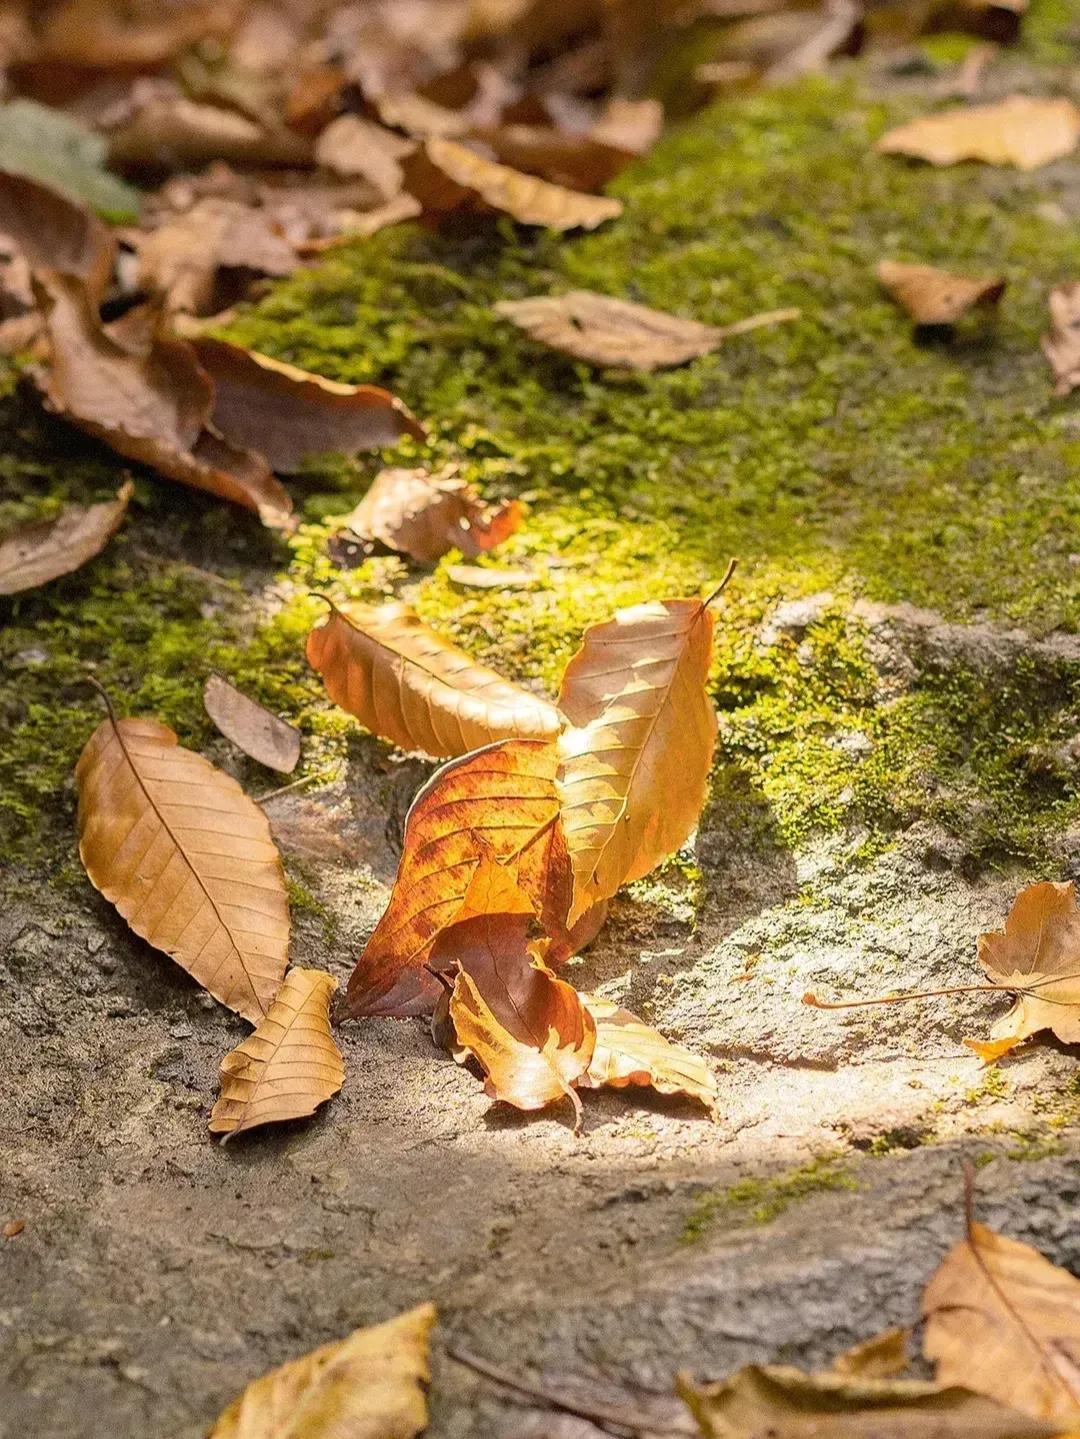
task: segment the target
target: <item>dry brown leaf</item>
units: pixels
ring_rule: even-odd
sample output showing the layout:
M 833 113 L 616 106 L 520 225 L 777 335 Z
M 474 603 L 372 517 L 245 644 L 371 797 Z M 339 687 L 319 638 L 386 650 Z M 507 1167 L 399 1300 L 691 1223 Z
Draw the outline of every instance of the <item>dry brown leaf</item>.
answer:
M 259 1021 L 255 1032 L 225 1057 L 220 1069 L 221 1092 L 210 1117 L 209 1130 L 227 1138 L 262 1125 L 307 1117 L 339 1091 L 344 1081 L 344 1063 L 330 1028 L 330 998 L 338 984 L 329 974 L 313 969 L 290 968 L 269 1010 Z
M 1052 369 L 1056 383 L 1055 394 L 1065 396 L 1080 385 L 1080 282 L 1074 281 L 1055 286 L 1049 293 L 1050 329 L 1041 342 L 1044 353 Z
M 191 100 L 167 81 L 147 80 L 136 82 L 122 115 L 104 117 L 99 126 L 107 141 L 110 164 L 118 168 L 163 167 L 179 170 L 220 161 L 235 165 L 304 167 L 312 163 L 313 153 L 312 141 L 282 126 L 271 128 L 233 109 Z
M 300 756 L 300 733 L 295 727 L 270 712 L 219 675 L 213 674 L 206 681 L 203 698 L 206 712 L 221 733 L 252 759 L 273 770 L 287 774 L 295 770 Z
M 404 139 L 382 126 L 353 114 L 344 114 L 335 119 L 323 130 L 316 143 L 315 158 L 319 165 L 343 176 L 361 177 L 372 185 L 384 204 L 394 198 L 402 189 L 405 178 L 400 161 L 415 150 L 415 142 Z
M 961 1384 L 1040 1419 L 1055 1421 L 1058 1429 L 1080 1430 L 1080 1280 L 1052 1263 L 1032 1247 L 998 1234 L 977 1222 L 969 1222 L 967 1235 L 951 1249 L 929 1282 L 923 1296 L 924 1354 L 934 1365 L 939 1383 Z
M 382 1324 L 356 1330 L 344 1340 L 325 1345 L 253 1381 L 219 1418 L 207 1439 L 415 1439 L 428 1424 L 424 1389 L 429 1380 L 428 1345 L 437 1310 L 427 1302 Z
M 588 291 L 572 291 L 560 296 L 537 296 L 518 301 L 497 301 L 495 311 L 525 331 L 531 338 L 567 354 L 599 366 L 631 368 L 645 372 L 680 365 L 710 352 L 726 339 L 761 327 L 797 319 L 801 313 L 795 309 L 766 312 L 723 327 L 709 326 L 645 306 Z
M 224 3 L 191 3 L 164 7 L 152 0 L 141 3 L 119 3 L 115 0 L 64 0 L 59 4 L 47 8 L 45 21 L 36 34 L 33 58 L 37 64 L 65 64 L 80 68 L 119 69 L 130 67 L 152 67 L 164 62 L 181 50 L 215 33 L 223 33 L 229 26 L 235 7 L 234 0 Z
M 1040 99 L 1016 94 L 994 104 L 956 108 L 923 117 L 890 130 L 876 143 L 879 152 L 908 155 L 942 167 L 967 160 L 975 160 L 994 165 L 1011 165 L 1023 170 L 1032 170 L 1071 153 L 1080 138 L 1080 109 L 1067 99 Z
M 354 603 L 344 608 L 333 607 L 325 623 L 311 631 L 307 644 L 307 659 L 322 677 L 331 698 L 373 732 L 406 750 L 423 752 L 437 758 L 462 755 L 502 738 L 549 738 L 558 733 L 562 721 L 551 703 L 500 677 L 431 630 L 406 604 L 393 602 L 379 607 Z
M 80 281 L 93 301 L 100 302 L 111 279 L 116 247 L 112 233 L 95 215 L 57 192 L 22 176 L 0 171 L 0 233 L 11 241 L 33 271 L 57 271 L 74 277 Z
M 677 1376 L 676 1389 L 692 1411 L 704 1439 L 864 1439 L 1052 1439 L 1060 1429 L 964 1389 L 911 1380 L 857 1379 L 831 1373 L 809 1374 L 788 1366 L 748 1366 L 720 1384 L 696 1385 L 685 1375 Z
M 1006 280 L 999 276 L 970 276 L 948 272 L 934 267 L 885 260 L 877 266 L 877 277 L 892 297 L 911 317 L 917 325 L 952 325 L 974 306 L 987 309 L 996 307 L 1006 287 Z
M 67 505 L 55 518 L 28 524 L 0 538 L 0 595 L 10 595 L 36 587 L 75 570 L 100 553 L 121 524 L 133 491 L 132 483 L 126 482 L 117 493 L 115 499 L 91 506 Z
M 519 501 L 509 501 L 492 509 L 486 506 L 470 485 L 449 468 L 434 475 L 423 469 L 392 468 L 380 472 L 356 508 L 342 521 L 343 529 L 363 540 L 375 541 L 422 564 L 432 564 L 455 547 L 470 558 L 492 549 L 520 527 L 523 512 Z
M 632 1013 L 597 995 L 583 994 L 581 999 L 596 1025 L 596 1046 L 587 1074 L 578 1082 L 584 1087 L 609 1087 L 648 1086 L 665 1095 L 683 1094 L 698 1100 L 712 1111 L 716 1103 L 716 1081 L 705 1059 L 671 1042 Z
M 469 138 L 485 145 L 500 163 L 572 190 L 586 192 L 598 190 L 618 175 L 634 157 L 634 152 L 597 138 L 594 133 L 567 131 L 555 126 L 514 124 L 472 128 Z
M 911 1330 L 903 1326 L 893 1326 L 845 1350 L 832 1361 L 832 1370 L 838 1374 L 863 1379 L 893 1379 L 904 1372 L 909 1363 L 908 1347 L 911 1336 Z
M 82 752 L 75 773 L 79 796 L 80 855 L 90 880 L 142 939 L 169 955 L 218 1000 L 256 1024 L 269 1009 L 288 963 L 289 916 L 283 869 L 264 813 L 233 780 L 199 755 L 180 746 L 172 729 L 151 719 L 116 719 L 111 715 L 97 729 Z
M 338 383 L 224 341 L 200 337 L 191 341 L 200 364 L 214 381 L 213 423 L 231 442 L 263 455 L 275 470 L 293 472 L 309 455 L 333 452 L 348 454 L 395 444 L 404 434 L 423 439 L 424 430 L 401 401 L 379 386 Z
M 717 729 L 716 714 L 706 688 L 714 620 L 706 602 L 680 599 L 643 604 L 618 612 L 612 621 L 588 629 L 581 649 L 565 670 L 559 706 L 571 725 L 558 737 L 558 781 L 564 829 L 574 871 L 574 898 L 570 915 L 571 925 L 592 905 L 613 895 L 622 883 L 641 877 L 682 844 L 694 828 L 702 806 Z
M 406 166 L 406 185 L 426 209 L 437 213 L 454 210 L 474 196 L 494 210 L 507 213 L 521 224 L 541 226 L 559 231 L 578 229 L 591 230 L 623 213 L 622 201 L 609 197 L 587 195 L 561 187 L 490 160 L 455 140 L 432 136 Z
M 1080 1043 L 1080 920 L 1074 884 L 1045 882 L 1027 887 L 1016 899 L 1007 918 L 1004 931 L 980 934 L 978 942 L 978 959 L 991 982 L 1019 991 L 1013 1008 L 991 1027 L 991 1040 L 1016 1042 L 1047 1028 L 1065 1043 Z
M 123 348 L 102 329 L 82 287 L 71 278 L 55 275 L 39 287 L 50 350 L 50 363 L 34 375 L 47 406 L 127 458 L 147 464 L 165 476 L 252 509 L 269 527 L 284 528 L 290 523 L 291 501 L 260 456 L 234 448 L 208 425 L 214 389 L 186 342 L 157 338 L 147 353 L 139 355 Z
M 544 931 L 557 941 L 546 957 L 554 964 L 573 952 L 574 944 L 564 927 L 570 899 L 570 873 L 559 819 L 554 746 L 540 740 L 510 740 L 495 744 L 442 767 L 415 798 L 406 821 L 402 856 L 389 904 L 350 977 L 344 1008 L 350 1016 L 430 1014 L 441 986 L 424 968 L 439 932 L 457 917 L 480 859 L 493 858 L 504 866 L 535 908 Z

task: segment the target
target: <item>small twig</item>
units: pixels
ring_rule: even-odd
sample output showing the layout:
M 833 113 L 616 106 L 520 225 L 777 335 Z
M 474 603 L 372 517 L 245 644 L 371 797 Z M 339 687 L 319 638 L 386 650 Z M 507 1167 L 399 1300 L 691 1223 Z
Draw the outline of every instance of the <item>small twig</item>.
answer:
M 725 589 L 734 575 L 738 562 L 737 558 L 733 557 L 729 561 L 725 574 L 719 583 L 707 597 L 702 602 L 702 609 L 708 609 Z
M 800 308 L 787 308 L 761 313 L 717 328 L 718 337 L 725 339 L 746 333 L 759 328 L 800 319 L 802 312 Z
M 1035 992 L 1050 985 L 1080 979 L 1080 972 L 1069 974 L 1048 976 L 1025 986 L 984 983 L 918 991 L 908 991 L 893 995 L 843 1001 L 825 1001 L 818 998 L 814 992 L 808 991 L 803 995 L 802 1002 L 808 1006 L 826 1010 L 838 1010 L 900 1003 L 916 1000 L 972 993 L 990 993 L 1023 995 Z M 1043 1003 L 1069 1005 L 1076 1002 L 1048 996 L 1039 996 Z
M 256 802 L 261 805 L 284 794 L 298 789 L 321 780 L 333 777 L 336 771 L 332 768 L 317 772 L 311 773 L 258 797 Z

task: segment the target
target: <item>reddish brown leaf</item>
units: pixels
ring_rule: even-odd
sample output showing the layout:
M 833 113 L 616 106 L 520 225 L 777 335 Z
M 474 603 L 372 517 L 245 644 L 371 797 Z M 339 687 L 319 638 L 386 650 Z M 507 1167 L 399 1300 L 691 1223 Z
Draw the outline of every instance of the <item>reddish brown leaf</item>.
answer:
M 1049 294 L 1050 329 L 1041 342 L 1044 353 L 1052 369 L 1056 383 L 1055 392 L 1059 396 L 1065 396 L 1080 385 L 1080 282 L 1074 281 L 1054 287 Z
M 267 767 L 282 773 L 292 773 L 300 758 L 300 734 L 296 728 L 267 710 L 220 676 L 215 674 L 207 679 L 204 689 L 204 706 L 208 715 L 223 735 L 250 757 Z
M 600 189 L 617 175 L 634 157 L 633 152 L 596 138 L 588 132 L 569 132 L 554 126 L 500 125 L 473 129 L 469 137 L 484 144 L 501 164 L 576 191 L 590 192 Z
M 999 276 L 970 276 L 948 272 L 930 266 L 883 260 L 877 267 L 877 277 L 893 298 L 911 317 L 917 325 L 952 325 L 973 307 L 988 309 L 996 307 L 1006 287 L 1006 280 Z
M 126 482 L 113 500 L 91 506 L 68 505 L 53 519 L 29 524 L 0 538 L 0 595 L 9 595 L 33 588 L 75 570 L 100 553 L 121 524 L 133 491 L 132 483 Z
M 512 500 L 490 510 L 467 482 L 457 477 L 452 467 L 432 476 L 427 470 L 394 468 L 381 471 L 357 507 L 343 520 L 343 528 L 359 538 L 378 542 L 423 564 L 432 564 L 455 547 L 471 558 L 494 547 L 519 528 L 522 517 L 521 503 Z

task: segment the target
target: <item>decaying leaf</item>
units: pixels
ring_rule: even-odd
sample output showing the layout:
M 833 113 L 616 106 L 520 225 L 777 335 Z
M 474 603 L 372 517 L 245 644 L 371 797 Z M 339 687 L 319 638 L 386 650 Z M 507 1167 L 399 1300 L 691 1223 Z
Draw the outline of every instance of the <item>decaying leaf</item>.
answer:
M 1023 170 L 1032 170 L 1071 153 L 1080 138 L 1080 109 L 1067 99 L 1041 99 L 1016 94 L 994 104 L 960 107 L 923 117 L 888 131 L 877 143 L 878 151 L 912 156 L 939 166 L 974 160 L 994 165 L 1011 165 Z
M 220 1071 L 221 1093 L 210 1116 L 209 1131 L 227 1138 L 262 1125 L 307 1117 L 339 1091 L 344 1081 L 344 1062 L 330 1030 L 329 1006 L 336 982 L 329 974 L 313 969 L 290 968 L 268 1011 L 259 1021 L 255 1032 L 223 1059 Z
M 963 1385 L 1043 1420 L 1056 1421 L 1058 1429 L 1080 1430 L 1080 1279 L 1053 1264 L 1035 1249 L 971 1221 L 966 1236 L 952 1248 L 930 1280 L 923 1295 L 924 1355 L 934 1363 L 938 1382 Z
M 68 505 L 53 519 L 28 524 L 0 538 L 0 595 L 10 595 L 33 588 L 77 569 L 101 552 L 121 524 L 133 491 L 132 483 L 126 482 L 113 500 L 89 506 Z
M 1012 1035 L 1002 1039 L 986 1041 L 965 1038 L 961 1041 L 980 1058 L 985 1066 L 991 1065 L 1014 1049 L 1023 1041 L 1018 1037 Z
M 571 724 L 558 738 L 558 786 L 564 828 L 574 870 L 574 898 L 570 916 L 571 925 L 590 906 L 613 895 L 622 883 L 639 878 L 682 844 L 694 828 L 700 812 L 717 731 L 716 715 L 706 688 L 714 620 L 706 602 L 680 599 L 637 605 L 586 631 L 583 645 L 565 670 L 558 706 Z
M 252 759 L 276 771 L 288 774 L 295 769 L 300 757 L 300 733 L 295 727 L 270 712 L 219 675 L 213 674 L 207 679 L 204 689 L 204 708 L 221 733 Z
M 1080 282 L 1074 281 L 1054 287 L 1049 294 L 1050 329 L 1041 342 L 1044 353 L 1052 369 L 1056 383 L 1055 394 L 1065 396 L 1080 385 Z
M 377 386 L 338 383 L 224 341 L 200 337 L 191 342 L 201 365 L 214 381 L 213 423 L 233 442 L 264 456 L 276 471 L 292 472 L 309 456 L 333 451 L 348 454 L 395 444 L 404 434 L 423 439 L 423 428 L 399 399 Z
M 537 296 L 518 301 L 498 301 L 494 310 L 526 332 L 533 339 L 572 356 L 599 366 L 629 368 L 647 372 L 680 365 L 712 351 L 726 339 L 761 327 L 796 319 L 800 312 L 795 309 L 766 312 L 723 327 L 709 326 L 635 303 L 581 290 L 551 297 Z
M 385 1323 L 358 1330 L 342 1341 L 328 1344 L 253 1381 L 217 1421 L 207 1439 L 415 1439 L 428 1424 L 424 1389 L 430 1378 L 428 1359 L 429 1334 L 437 1316 L 434 1306 L 428 1302 Z
M 598 995 L 582 994 L 581 999 L 596 1024 L 596 1047 L 587 1073 L 579 1082 L 584 1088 L 647 1086 L 664 1095 L 683 1094 L 698 1100 L 711 1110 L 716 1104 L 716 1081 L 705 1059 L 673 1043 L 629 1011 Z
M 911 317 L 917 325 L 952 325 L 973 307 L 988 309 L 996 307 L 1006 287 L 1006 280 L 999 276 L 970 276 L 952 273 L 929 266 L 883 260 L 877 267 L 877 276 L 892 297 Z
M 400 161 L 415 150 L 415 142 L 404 139 L 380 125 L 353 114 L 344 114 L 335 119 L 323 130 L 316 143 L 315 157 L 318 164 L 341 175 L 361 177 L 372 185 L 384 203 L 389 202 L 401 191 L 405 179 Z
M 1080 918 L 1074 884 L 1045 882 L 1027 887 L 1017 898 L 1008 914 L 1004 931 L 981 934 L 978 941 L 978 958 L 990 981 L 1019 992 L 1012 1009 L 991 1027 L 991 1040 L 1016 1042 L 1047 1028 L 1065 1043 L 1080 1043 Z
M 878 1333 L 844 1351 L 834 1359 L 831 1367 L 837 1374 L 864 1379 L 888 1379 L 898 1377 L 909 1365 L 908 1347 L 911 1336 L 910 1330 L 903 1326 L 894 1326 Z
M 151 719 L 116 719 L 110 714 L 85 745 L 75 771 L 79 800 L 80 855 L 92 884 L 109 900 L 138 935 L 173 958 L 218 1000 L 256 1024 L 269 1009 L 287 965 L 289 921 L 284 872 L 264 813 L 233 780 L 197 754 L 180 746 L 172 729 Z
M 675 1388 L 693 1413 L 704 1439 L 842 1439 L 1050 1439 L 1061 1430 L 968 1390 L 919 1381 L 857 1379 L 833 1373 L 809 1374 L 788 1366 L 748 1366 L 720 1384 L 696 1385 L 685 1374 L 678 1377 Z
M 307 659 L 323 678 L 330 697 L 374 733 L 407 750 L 423 752 L 437 758 L 458 756 L 505 737 L 553 737 L 562 725 L 551 703 L 503 679 L 428 628 L 408 605 L 393 602 L 379 607 L 354 603 L 342 608 L 332 606 L 327 620 L 308 635 Z
M 344 1008 L 350 1016 L 430 1014 L 441 985 L 424 968 L 438 933 L 457 918 L 474 873 L 482 858 L 493 858 L 503 865 L 537 911 L 544 932 L 555 939 L 547 961 L 556 964 L 573 950 L 564 926 L 570 899 L 570 874 L 559 818 L 559 803 L 555 788 L 555 752 L 550 741 L 508 739 L 443 766 L 416 797 L 406 820 L 402 856 L 389 904 L 350 977 Z
M 493 508 L 487 507 L 468 483 L 457 476 L 452 468 L 433 475 L 423 469 L 392 468 L 381 471 L 355 509 L 342 521 L 343 529 L 363 540 L 375 541 L 422 564 L 432 564 L 455 547 L 471 558 L 494 547 L 520 527 L 522 512 L 520 503 L 514 500 Z
M 0 234 L 11 240 L 33 271 L 57 271 L 78 278 L 93 301 L 100 301 L 109 283 L 115 254 L 115 242 L 108 228 L 88 210 L 57 192 L 22 176 L 0 171 Z

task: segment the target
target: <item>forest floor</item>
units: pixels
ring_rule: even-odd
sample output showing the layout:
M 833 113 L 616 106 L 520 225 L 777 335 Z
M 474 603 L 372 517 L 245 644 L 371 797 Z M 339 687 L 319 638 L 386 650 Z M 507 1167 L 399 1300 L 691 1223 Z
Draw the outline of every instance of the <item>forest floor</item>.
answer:
M 983 994 L 866 1011 L 820 1013 L 800 998 L 977 982 L 975 936 L 999 927 L 1024 882 L 1080 875 L 1080 536 L 1077 532 L 1080 410 L 1055 399 L 1038 343 L 1048 286 L 1075 275 L 1080 182 L 1074 160 L 1029 173 L 964 166 L 937 172 L 871 153 L 876 134 L 927 105 L 954 61 L 931 52 L 902 76 L 878 65 L 721 105 L 677 130 L 617 185 L 627 218 L 582 241 L 392 232 L 280 285 L 236 322 L 235 336 L 335 378 L 384 380 L 433 426 L 429 458 L 455 458 L 487 493 L 525 493 L 530 517 L 496 562 L 536 569 L 534 590 L 457 592 L 442 566 L 423 581 L 394 559 L 339 573 L 323 556 L 324 520 L 351 507 L 376 465 L 324 463 L 304 478 L 303 528 L 288 547 L 219 507 L 140 475 L 132 525 L 95 568 L 14 605 L 3 629 L 6 900 L 0 913 L 0 1043 L 11 1080 L 0 1091 L 0 1207 L 26 1223 L 0 1250 L 0 1435 L 198 1437 L 244 1381 L 297 1353 L 431 1297 L 439 1307 L 431 1435 L 587 1439 L 599 1429 L 515 1399 L 447 1355 L 457 1345 L 522 1378 L 597 1398 L 631 1385 L 668 1395 L 676 1368 L 715 1376 L 753 1359 L 816 1363 L 877 1329 L 916 1318 L 920 1289 L 962 1227 L 962 1159 L 976 1164 L 979 1217 L 1074 1270 L 1080 1265 L 1080 1088 L 1074 1054 L 1042 1039 L 987 1070 L 961 1040 L 984 1037 L 1005 1002 Z M 294 961 L 347 976 L 394 879 L 404 812 L 427 767 L 393 754 L 329 709 L 301 659 L 313 588 L 411 597 L 425 617 L 519 679 L 552 686 L 581 629 L 623 603 L 702 588 L 736 553 L 741 571 L 719 610 L 715 685 L 722 739 L 697 844 L 617 900 L 601 939 L 573 966 L 574 983 L 620 1000 L 715 1064 L 718 1116 L 635 1092 L 589 1094 L 582 1138 L 558 1109 L 527 1116 L 490 1104 L 472 1076 L 435 1050 L 423 1023 L 367 1020 L 339 1027 L 348 1076 L 342 1095 L 309 1123 L 267 1130 L 220 1149 L 205 1133 L 219 1062 L 245 1028 L 133 935 L 83 877 L 73 853 L 71 767 L 97 719 L 80 674 L 91 666 L 131 713 L 153 710 L 259 792 L 273 783 L 208 732 L 198 695 L 215 667 L 305 728 L 305 773 L 333 778 L 266 802 L 291 880 Z M 535 350 L 489 314 L 492 299 L 585 284 L 712 321 L 799 304 L 800 324 L 744 337 L 685 370 L 613 381 Z M 877 287 L 872 268 L 884 254 L 1009 275 L 998 325 L 923 344 Z M 115 491 L 117 461 L 48 421 L 11 388 L 0 483 L 13 516 L 32 473 L 63 498 Z M 1069 88 L 1047 39 L 989 71 L 986 96 Z

